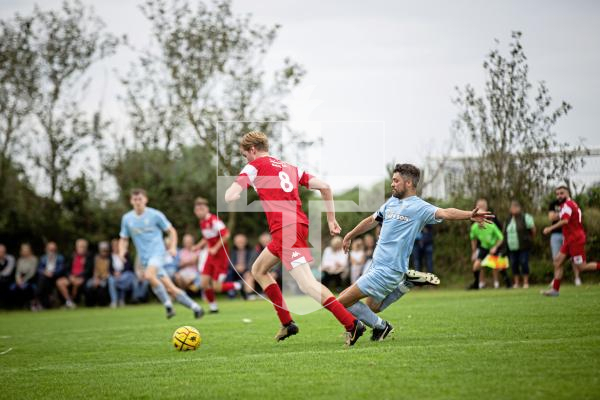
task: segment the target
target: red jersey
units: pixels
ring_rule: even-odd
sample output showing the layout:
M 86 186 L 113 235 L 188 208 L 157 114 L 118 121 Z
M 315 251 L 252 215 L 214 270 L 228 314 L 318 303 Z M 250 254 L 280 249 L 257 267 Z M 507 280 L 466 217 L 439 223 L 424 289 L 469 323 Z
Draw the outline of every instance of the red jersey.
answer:
M 566 220 L 569 222 L 562 227 L 565 242 L 574 243 L 581 242 L 585 242 L 586 238 L 585 232 L 582 223 L 582 212 L 576 203 L 571 198 L 562 204 L 559 213 L 561 220 Z
M 206 239 L 209 247 L 213 247 L 217 242 L 221 240 L 221 237 L 228 234 L 228 230 L 225 224 L 215 215 L 208 213 L 204 219 L 199 222 L 200 228 L 204 239 Z M 216 257 L 226 252 L 226 242 L 224 245 L 215 256 Z
M 258 158 L 248 164 L 243 169 L 235 181 L 246 190 L 250 186 L 254 187 L 261 201 L 262 206 L 265 212 L 271 233 L 293 224 L 301 224 L 308 225 L 308 219 L 303 211 L 298 189 L 300 185 L 307 187 L 312 176 L 301 169 L 270 156 Z

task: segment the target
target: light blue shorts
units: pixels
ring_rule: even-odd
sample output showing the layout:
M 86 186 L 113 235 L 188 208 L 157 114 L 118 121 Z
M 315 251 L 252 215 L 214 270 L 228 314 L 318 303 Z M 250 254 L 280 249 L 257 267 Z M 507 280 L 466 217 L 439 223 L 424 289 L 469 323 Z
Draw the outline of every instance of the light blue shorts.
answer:
M 147 262 L 143 263 L 143 269 L 145 270 L 149 267 L 151 266 L 156 268 L 157 270 L 157 277 L 162 278 L 160 277 L 167 276 L 167 272 L 164 268 L 165 262 L 166 264 L 166 256 L 164 255 L 158 255 L 156 256 L 151 256 L 148 260 Z
M 370 268 L 355 282 L 362 293 L 380 302 L 399 286 L 399 285 L 404 279 L 406 273 L 395 270 L 389 267 L 378 264 L 372 263 Z

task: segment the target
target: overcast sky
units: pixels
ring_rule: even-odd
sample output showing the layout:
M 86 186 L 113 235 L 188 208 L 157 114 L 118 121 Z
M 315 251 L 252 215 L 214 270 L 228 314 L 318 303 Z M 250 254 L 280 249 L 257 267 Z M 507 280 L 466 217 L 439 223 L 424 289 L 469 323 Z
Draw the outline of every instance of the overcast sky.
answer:
M 274 65 L 287 56 L 303 64 L 309 73 L 290 105 L 294 117 L 316 121 L 344 121 L 339 123 L 329 122 L 322 125 L 325 143 L 319 169 L 330 175 L 366 175 L 381 174 L 386 163 L 393 160 L 421 163 L 426 155 L 442 151 L 456 110 L 451 101 L 455 87 L 470 83 L 481 89 L 484 78 L 482 64 L 485 55 L 493 46 L 496 37 L 505 45 L 510 39 L 511 30 L 522 30 L 525 50 L 529 60 L 531 80 L 546 80 L 554 100 L 567 100 L 574 108 L 557 126 L 559 139 L 576 143 L 581 137 L 589 147 L 600 147 L 600 106 L 600 1 L 372 1 L 348 1 L 342 2 L 307 0 L 300 2 L 273 0 L 239 0 L 233 2 L 235 11 L 253 14 L 256 21 L 266 24 L 281 24 L 282 28 L 267 61 Z M 148 25 L 137 8 L 139 1 L 103 0 L 90 2 L 113 33 L 126 34 L 134 45 L 142 47 L 149 42 Z M 102 101 L 105 113 L 117 120 L 124 121 L 121 105 L 114 100 L 121 90 L 113 69 L 125 72 L 133 54 L 122 50 L 118 55 L 92 69 L 94 87 L 86 102 L 95 106 Z M 0 1 L 0 17 L 5 18 L 16 12 L 29 13 L 35 1 Z M 43 8 L 55 7 L 61 2 L 50 0 L 41 2 Z M 354 123 L 347 121 L 380 121 Z

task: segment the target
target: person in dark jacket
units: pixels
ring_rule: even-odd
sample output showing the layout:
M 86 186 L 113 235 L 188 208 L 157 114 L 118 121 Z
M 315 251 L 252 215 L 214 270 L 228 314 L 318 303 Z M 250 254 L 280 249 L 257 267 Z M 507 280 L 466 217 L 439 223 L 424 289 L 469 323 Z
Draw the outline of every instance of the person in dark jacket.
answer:
M 233 248 L 230 254 L 231 262 L 233 266 L 229 268 L 227 281 L 238 282 L 243 284 L 242 296 L 249 300 L 255 299 L 255 282 L 251 272 L 251 266 L 257 256 L 257 254 L 251 246 L 249 246 L 246 235 L 239 233 L 234 236 L 233 241 Z
M 523 212 L 521 204 L 516 200 L 512 200 L 510 207 L 510 214 L 504 226 L 504 237 L 506 247 L 508 251 L 509 263 L 512 270 L 514 283 L 513 288 L 520 288 L 520 277 L 522 277 L 522 284 L 525 289 L 529 287 L 529 253 L 531 248 L 533 237 L 535 236 L 536 230 L 533 217 L 529 214 Z
M 65 260 L 63 255 L 58 253 L 57 243 L 51 241 L 46 244 L 46 249 L 45 253 L 40 259 L 38 267 L 38 284 L 36 290 L 36 296 L 42 308 L 50 308 L 50 296 L 59 279 L 64 276 L 65 270 Z M 74 304 L 68 296 L 68 290 L 61 294 L 67 295 L 66 299 L 68 300 L 65 305 L 69 308 L 73 308 Z

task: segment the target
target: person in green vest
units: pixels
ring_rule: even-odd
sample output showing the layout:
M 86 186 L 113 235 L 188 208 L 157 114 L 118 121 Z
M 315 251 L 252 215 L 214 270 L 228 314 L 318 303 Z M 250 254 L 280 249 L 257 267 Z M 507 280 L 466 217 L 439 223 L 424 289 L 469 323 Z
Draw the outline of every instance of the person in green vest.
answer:
M 529 286 L 529 252 L 531 248 L 533 238 L 535 237 L 536 229 L 533 217 L 529 214 L 523 212 L 520 202 L 512 199 L 510 207 L 510 214 L 505 224 L 504 234 L 508 251 L 509 263 L 512 270 L 514 283 L 513 288 L 520 288 L 520 277 L 522 276 L 523 280 L 522 287 L 526 290 Z
M 471 226 L 470 233 L 470 241 L 471 239 L 474 282 L 467 288 L 475 290 L 485 287 L 485 278 L 482 274 L 481 263 L 488 254 L 496 255 L 503 241 L 504 237 L 499 227 L 494 223 L 482 225 L 475 223 Z M 488 211 L 488 204 L 486 199 L 481 198 L 476 201 L 476 208 L 482 211 Z M 494 268 L 494 286 L 499 288 L 498 278 L 497 276 L 498 272 Z

